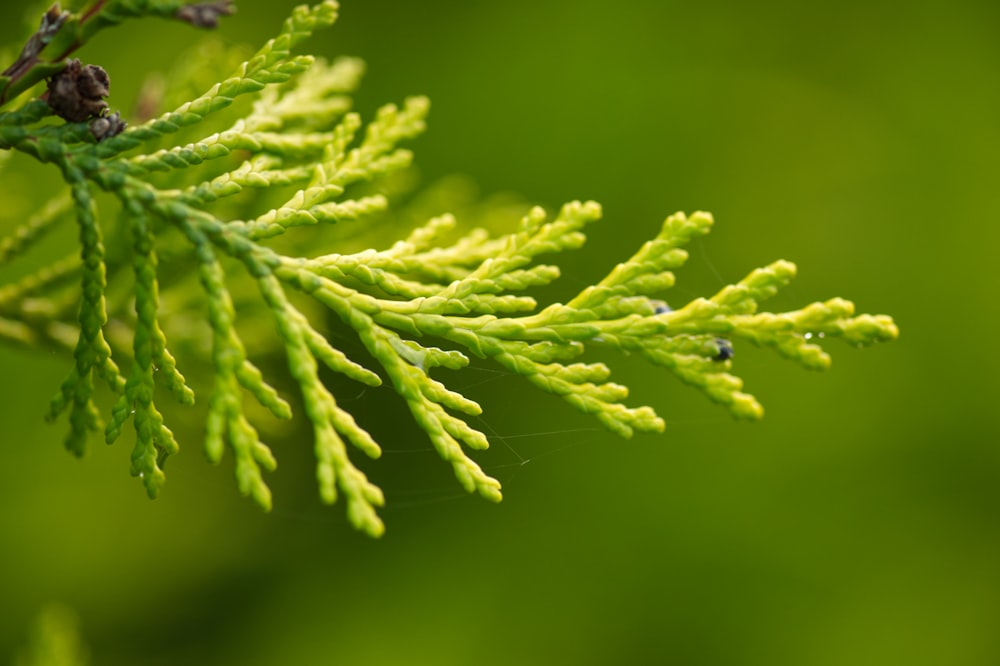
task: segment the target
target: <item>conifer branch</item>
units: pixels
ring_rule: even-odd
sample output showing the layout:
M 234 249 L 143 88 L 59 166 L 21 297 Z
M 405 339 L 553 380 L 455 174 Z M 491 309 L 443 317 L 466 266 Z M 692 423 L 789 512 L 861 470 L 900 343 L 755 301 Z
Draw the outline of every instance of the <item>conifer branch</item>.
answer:
M 410 165 L 413 155 L 403 145 L 423 132 L 430 103 L 420 96 L 385 106 L 366 124 L 350 105 L 364 65 L 354 58 L 328 62 L 292 51 L 315 31 L 334 23 L 338 4 L 328 1 L 295 9 L 280 33 L 207 92 L 131 128 L 107 110 L 108 79 L 101 69 L 64 60 L 100 30 L 128 19 L 160 15 L 208 28 L 234 8 L 227 2 L 184 4 L 174 0 L 105 0 L 91 3 L 79 13 L 52 10 L 0 80 L 0 106 L 48 77 L 49 93 L 0 113 L 0 150 L 20 152 L 58 168 L 71 194 L 55 199 L 0 242 L 0 265 L 16 261 L 72 212 L 79 228 L 80 253 L 0 287 L 0 339 L 71 348 L 75 362 L 50 407 L 49 419 L 69 411 L 68 449 L 82 456 L 89 432 L 103 428 L 108 444 L 117 440 L 130 419 L 136 434 L 131 469 L 154 498 L 165 483 L 164 462 L 181 448 L 156 401 L 158 386 L 186 408 L 197 398 L 179 367 L 197 368 L 197 337 L 210 339 L 205 355 L 214 373 L 206 407 L 205 453 L 213 463 L 232 453 L 238 489 L 267 511 L 273 500 L 264 476 L 278 464 L 243 406 L 247 394 L 278 419 L 292 418 L 292 403 L 267 366 L 254 363 L 246 337 L 264 312 L 274 329 L 271 347 L 283 353 L 313 434 L 319 495 L 328 504 L 343 498 L 351 524 L 373 536 L 385 531 L 377 511 L 386 498 L 353 462 L 358 454 L 378 459 L 382 448 L 322 381 L 323 367 L 370 388 L 385 384 L 402 397 L 412 417 L 465 490 L 498 502 L 501 486 L 473 459 L 489 440 L 468 421 L 485 409 L 434 376 L 437 367 L 460 371 L 474 357 L 490 361 L 595 418 L 620 437 L 664 430 L 664 422 L 649 406 L 628 406 L 628 388 L 612 381 L 609 365 L 587 361 L 587 350 L 601 347 L 639 356 L 700 390 L 739 418 L 760 419 L 763 409 L 732 372 L 735 349 L 748 342 L 813 369 L 826 369 L 831 359 L 817 342 L 837 336 L 857 346 L 894 339 L 899 333 L 889 316 L 855 315 L 852 303 L 836 298 L 785 313 L 762 312 L 758 307 L 795 277 L 795 265 L 779 260 L 709 297 L 671 306 L 662 300 L 688 256 L 682 246 L 711 229 L 708 213 L 674 214 L 638 251 L 566 302 L 540 306 L 529 290 L 552 283 L 561 273 L 549 258 L 584 246 L 586 226 L 602 217 L 596 202 L 568 203 L 554 216 L 534 207 L 512 232 L 494 236 L 479 228 L 463 231 L 454 215 L 435 216 L 400 240 L 358 251 L 325 252 L 318 243 L 296 253 L 297 238 L 321 238 L 324 228 L 375 221 L 397 207 L 386 178 Z M 339 319 L 370 356 L 369 367 L 333 345 L 323 315 Z M 98 189 L 113 195 L 122 208 L 118 226 L 103 221 L 93 196 Z M 205 327 L 170 327 L 178 308 L 200 307 Z M 114 399 L 106 427 L 94 396 L 97 379 L 109 387 Z M 185 265 L 198 284 L 160 274 L 164 261 Z M 169 293 L 198 289 L 200 306 L 176 305 Z M 234 100 L 251 99 L 248 111 L 234 120 Z M 280 188 L 289 193 L 282 200 L 260 197 Z M 115 241 L 113 253 L 104 246 L 107 232 Z M 52 124 L 53 113 L 72 122 Z

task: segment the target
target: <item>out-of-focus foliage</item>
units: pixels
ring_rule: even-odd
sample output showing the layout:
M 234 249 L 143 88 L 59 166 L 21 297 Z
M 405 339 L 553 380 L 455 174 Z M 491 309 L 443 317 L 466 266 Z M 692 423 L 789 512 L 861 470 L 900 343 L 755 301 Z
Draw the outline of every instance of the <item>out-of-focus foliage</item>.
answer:
M 88 662 L 86 649 L 79 634 L 79 622 L 73 611 L 61 606 L 51 605 L 42 610 L 31 629 L 27 645 L 22 648 L 14 662 L 15 666 L 85 666 Z

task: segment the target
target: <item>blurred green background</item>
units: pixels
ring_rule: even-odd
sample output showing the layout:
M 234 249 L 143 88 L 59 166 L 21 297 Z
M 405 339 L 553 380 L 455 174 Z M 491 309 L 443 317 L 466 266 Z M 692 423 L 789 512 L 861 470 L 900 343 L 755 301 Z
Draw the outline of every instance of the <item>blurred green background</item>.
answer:
M 1000 188 L 1000 4 L 990 0 L 939 2 L 538 1 L 472 2 L 345 0 L 339 24 L 309 44 L 318 53 L 359 55 L 370 64 L 358 103 L 362 112 L 418 92 L 433 99 L 430 130 L 414 147 L 426 183 L 453 172 L 472 175 L 485 194 L 510 191 L 550 207 L 575 198 L 599 200 L 606 210 L 586 249 L 565 262 L 566 288 L 579 287 L 630 254 L 674 210 L 712 210 L 718 223 L 681 271 L 675 301 L 706 294 L 779 257 L 798 262 L 800 278 L 773 306 L 782 309 L 841 294 L 864 311 L 892 314 L 903 331 L 898 343 L 861 351 L 831 342 L 835 366 L 825 374 L 807 373 L 759 350 L 738 347 L 736 367 L 769 412 L 761 424 L 738 423 L 668 376 L 625 358 L 614 376 L 634 388 L 632 404 L 651 403 L 669 423 L 665 435 L 621 441 L 556 400 L 486 367 L 455 376 L 453 385 L 487 404 L 482 427 L 497 438 L 482 464 L 504 483 L 505 502 L 495 506 L 465 495 L 383 390 L 344 396 L 344 404 L 376 427 L 388 452 L 370 471 L 388 486 L 387 536 L 374 542 L 346 528 L 342 507 L 322 508 L 315 497 L 308 435 L 276 441 L 275 512 L 266 516 L 236 494 L 230 464 L 207 466 L 192 423 L 160 499 L 151 503 L 128 473 L 128 443 L 94 447 L 82 462 L 62 450 L 63 425 L 47 426 L 41 416 L 69 367 L 69 358 L 0 348 L 0 559 L 0 661 L 15 653 L 40 609 L 55 600 L 76 610 L 94 664 L 564 664 L 983 665 L 1000 663 L 1000 443 L 997 349 Z M 112 107 L 129 108 L 144 73 L 169 67 L 200 35 L 183 26 L 150 20 L 107 32 L 80 54 L 112 73 Z M 220 28 L 224 38 L 257 45 L 274 33 L 292 2 L 239 0 L 240 12 Z M 4 174 L 5 226 L 41 201 L 49 177 L 27 169 Z M 2 42 L 23 40 L 22 7 L 0 9 Z

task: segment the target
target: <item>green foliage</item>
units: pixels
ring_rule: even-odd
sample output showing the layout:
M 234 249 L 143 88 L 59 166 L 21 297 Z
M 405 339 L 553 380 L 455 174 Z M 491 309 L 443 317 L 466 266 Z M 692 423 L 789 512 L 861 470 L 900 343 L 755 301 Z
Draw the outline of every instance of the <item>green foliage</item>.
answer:
M 81 252 L 0 288 L 0 337 L 12 342 L 73 350 L 74 365 L 50 407 L 49 419 L 69 413 L 68 450 L 82 456 L 89 433 L 103 430 L 107 443 L 117 440 L 130 420 L 135 433 L 131 472 L 142 479 L 150 498 L 164 486 L 164 462 L 180 448 L 156 403 L 161 390 L 185 406 L 196 398 L 166 343 L 187 345 L 196 364 L 197 340 L 204 332 L 215 377 L 207 401 L 205 452 L 214 463 L 231 451 L 239 490 L 267 510 L 272 497 L 263 477 L 277 462 L 250 419 L 247 395 L 279 419 L 291 418 L 293 409 L 250 358 L 245 322 L 254 320 L 253 302 L 266 305 L 313 431 L 320 496 L 329 504 L 343 496 L 351 524 L 375 536 L 384 530 L 376 509 L 385 502 L 382 493 L 351 460 L 351 449 L 377 459 L 381 448 L 341 405 L 322 375 L 328 370 L 372 388 L 388 381 L 466 490 L 498 502 L 501 486 L 469 456 L 489 443 L 466 419 L 483 408 L 431 376 L 435 367 L 460 370 L 475 356 L 493 362 L 594 417 L 620 436 L 663 431 L 664 423 L 650 407 L 626 407 L 627 387 L 611 382 L 607 365 L 581 361 L 588 348 L 613 348 L 662 366 L 740 418 L 760 419 L 763 409 L 732 372 L 731 347 L 747 341 L 815 370 L 831 362 L 816 340 L 838 336 L 857 346 L 893 339 L 899 333 L 888 316 L 855 315 L 851 302 L 836 298 L 787 313 L 758 312 L 759 304 L 792 281 L 796 266 L 780 260 L 715 293 L 672 309 L 659 300 L 688 256 L 682 246 L 711 229 L 708 213 L 672 214 L 656 236 L 599 282 L 567 301 L 540 308 L 526 291 L 551 284 L 560 271 L 540 258 L 583 246 L 585 226 L 601 218 L 597 203 L 570 202 L 554 215 L 534 207 L 512 232 L 494 236 L 481 229 L 463 231 L 452 215 L 436 216 L 385 248 L 335 254 L 298 235 L 317 232 L 298 228 L 381 220 L 394 208 L 394 179 L 413 159 L 402 144 L 423 132 L 429 102 L 419 97 L 383 107 L 367 125 L 349 108 L 363 65 L 352 58 L 329 63 L 291 50 L 336 18 L 336 2 L 295 9 L 280 34 L 205 93 L 118 134 L 103 111 L 86 122 L 52 122 L 52 106 L 40 97 L 16 104 L 38 82 L 63 76 L 68 55 L 100 30 L 128 18 L 156 15 L 188 20 L 208 6 L 223 15 L 227 2 L 185 6 L 168 0 L 94 1 L 77 13 L 50 10 L 40 29 L 0 80 L 0 101 L 14 109 L 0 112 L 0 149 L 21 151 L 58 168 L 69 188 L 0 243 L 0 264 L 18 258 L 64 219 L 75 215 Z M 166 298 L 168 291 L 190 295 L 192 284 L 159 267 L 166 261 L 198 278 L 207 328 L 170 323 L 189 320 L 192 304 Z M 331 344 L 327 313 L 351 330 L 378 367 L 365 367 Z M 110 194 L 121 205 L 117 226 L 99 217 L 98 192 Z M 94 393 L 101 383 L 115 396 L 106 424 Z M 183 91 L 190 81 L 179 75 L 170 86 Z M 127 298 L 114 290 L 115 284 L 131 285 Z M 395 229 L 376 229 L 383 239 Z M 171 99 L 168 91 L 149 103 Z
M 89 662 L 87 649 L 80 638 L 79 621 L 75 614 L 67 608 L 57 605 L 49 605 L 40 612 L 31 629 L 27 643 L 14 658 L 14 666 L 84 666 Z

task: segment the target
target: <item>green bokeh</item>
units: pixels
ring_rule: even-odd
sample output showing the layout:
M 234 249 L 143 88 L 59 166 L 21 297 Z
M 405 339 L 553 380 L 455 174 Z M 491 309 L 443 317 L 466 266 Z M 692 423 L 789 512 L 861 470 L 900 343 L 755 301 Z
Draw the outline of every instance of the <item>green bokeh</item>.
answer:
M 358 104 L 363 112 L 419 92 L 433 99 L 429 132 L 415 146 L 425 181 L 456 172 L 472 175 L 485 193 L 513 191 L 550 207 L 575 198 L 600 200 L 606 213 L 586 249 L 566 262 L 566 288 L 579 287 L 628 255 L 674 210 L 712 210 L 718 225 L 679 274 L 678 300 L 708 293 L 779 257 L 798 262 L 801 276 L 776 308 L 841 294 L 865 311 L 891 313 L 903 329 L 900 341 L 864 352 L 833 343 L 834 368 L 823 375 L 804 373 L 763 352 L 739 347 L 736 367 L 769 411 L 762 424 L 739 424 L 669 377 L 627 359 L 615 376 L 669 421 L 667 434 L 622 442 L 551 397 L 535 394 L 516 378 L 474 369 L 453 379 L 488 406 L 482 427 L 499 436 L 483 464 L 504 483 L 505 501 L 497 507 L 463 495 L 447 469 L 422 447 L 420 433 L 395 427 L 400 406 L 382 390 L 345 398 L 345 405 L 380 428 L 387 453 L 373 471 L 388 482 L 387 536 L 376 543 L 346 528 L 341 507 L 321 508 L 315 498 L 309 439 L 303 432 L 276 442 L 275 512 L 264 516 L 236 493 L 230 467 L 206 465 L 193 429 L 171 467 L 162 499 L 150 503 L 128 471 L 128 442 L 94 448 L 82 462 L 61 450 L 62 427 L 43 424 L 44 408 L 70 366 L 67 357 L 0 348 L 0 443 L 0 661 L 24 641 L 33 617 L 51 600 L 76 609 L 94 664 L 547 664 L 987 665 L 1000 663 L 1000 460 L 996 350 L 1000 201 L 1000 5 L 992 1 L 888 3 L 575 1 L 437 2 L 345 0 L 339 24 L 311 43 L 323 55 L 361 55 L 370 65 Z M 144 73 L 169 67 L 200 35 L 185 27 L 151 20 L 105 33 L 80 56 L 106 66 L 113 79 L 111 106 L 128 109 Z M 242 0 L 220 35 L 257 44 L 272 34 L 292 3 Z M 55 174 L 26 166 L 3 174 L 4 230 L 41 200 Z M 0 9 L 2 41 L 19 39 L 20 7 Z

